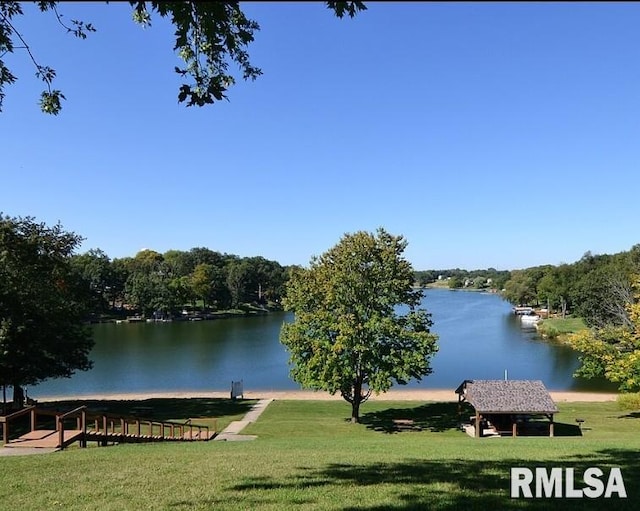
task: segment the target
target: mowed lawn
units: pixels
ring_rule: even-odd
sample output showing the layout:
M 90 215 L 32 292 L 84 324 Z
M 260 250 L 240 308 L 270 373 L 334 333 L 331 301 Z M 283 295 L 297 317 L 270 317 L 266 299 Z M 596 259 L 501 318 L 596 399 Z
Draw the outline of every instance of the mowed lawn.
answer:
M 272 510 L 295 509 L 368 510 L 396 510 L 625 509 L 640 509 L 640 414 L 621 410 L 616 403 L 560 403 L 555 438 L 531 437 L 473 439 L 458 429 L 457 403 L 374 402 L 363 405 L 363 423 L 355 426 L 348 421 L 349 405 L 336 401 L 274 401 L 257 421 L 242 432 L 259 436 L 256 441 L 129 445 L 109 447 L 71 448 L 63 452 L 36 456 L 0 457 L 0 510 L 72 510 Z M 601 467 L 607 476 L 611 467 L 621 467 L 628 498 L 598 499 L 510 499 L 510 468 L 535 466 L 575 468 L 577 489 L 584 486 L 580 478 L 586 467 Z M 397 432 L 392 429 L 393 419 L 413 419 L 423 430 Z M 576 427 L 575 418 L 585 418 L 582 431 Z

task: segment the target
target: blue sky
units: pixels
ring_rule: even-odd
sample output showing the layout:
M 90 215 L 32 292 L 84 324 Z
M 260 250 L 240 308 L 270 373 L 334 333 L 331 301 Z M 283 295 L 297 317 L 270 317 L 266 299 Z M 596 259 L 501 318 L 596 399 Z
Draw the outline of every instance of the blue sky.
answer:
M 576 261 L 587 251 L 598 254 L 625 251 L 637 243 L 640 141 L 640 3 L 368 3 L 368 10 L 351 19 L 338 20 L 322 3 L 241 3 L 246 14 L 262 26 L 249 50 L 252 63 L 265 71 L 256 82 L 237 81 L 227 100 L 205 108 L 187 108 L 176 101 L 180 80 L 172 70 L 180 62 L 173 53 L 173 29 L 157 16 L 148 30 L 133 24 L 128 4 L 62 4 L 64 17 L 91 21 L 99 30 L 82 42 L 63 32 L 50 14 L 33 14 L 16 21 L 40 62 L 57 69 L 56 86 L 68 97 L 58 118 L 41 114 L 37 102 L 42 87 L 22 51 L 4 58 L 19 80 L 8 88 L 0 123 L 0 211 L 11 216 L 32 216 L 49 224 L 58 223 L 86 238 L 80 251 L 101 247 L 110 257 L 132 256 L 143 247 L 163 251 L 201 246 L 242 256 L 261 255 L 284 264 L 304 264 L 338 242 L 343 233 L 382 227 L 409 240 L 406 255 L 416 269 L 483 268 L 511 269 Z

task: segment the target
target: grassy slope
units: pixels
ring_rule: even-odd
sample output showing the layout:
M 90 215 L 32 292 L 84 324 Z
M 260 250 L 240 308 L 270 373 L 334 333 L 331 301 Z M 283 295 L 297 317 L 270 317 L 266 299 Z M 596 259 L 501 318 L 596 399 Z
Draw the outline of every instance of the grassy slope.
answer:
M 275 401 L 245 433 L 259 435 L 258 441 L 179 444 L 125 445 L 109 448 L 72 449 L 50 455 L 0 458 L 0 509 L 71 509 L 132 510 L 257 509 L 268 510 L 299 509 L 372 510 L 600 509 L 614 505 L 619 509 L 637 509 L 640 497 L 640 415 L 620 411 L 616 403 L 561 403 L 557 430 L 559 434 L 576 433 L 575 417 L 585 418 L 583 436 L 529 437 L 476 440 L 457 430 L 457 404 L 449 403 L 372 402 L 365 405 L 362 425 L 347 423 L 348 405 L 339 402 Z M 587 499 L 565 500 L 514 500 L 509 498 L 509 469 L 515 466 L 573 466 L 579 474 L 588 466 L 621 466 L 629 498 L 605 503 Z M 424 429 L 420 432 L 391 432 L 391 418 L 412 418 Z

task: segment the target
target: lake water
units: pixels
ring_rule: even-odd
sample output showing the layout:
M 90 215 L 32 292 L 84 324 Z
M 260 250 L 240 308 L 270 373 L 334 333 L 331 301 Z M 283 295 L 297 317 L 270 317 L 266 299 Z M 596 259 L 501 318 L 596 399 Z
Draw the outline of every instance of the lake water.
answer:
M 176 391 L 228 391 L 232 380 L 243 380 L 246 390 L 293 390 L 301 387 L 289 378 L 288 355 L 278 339 L 282 323 L 293 319 L 293 314 L 282 312 L 264 316 L 192 322 L 116 324 L 110 323 L 93 326 L 96 343 L 91 355 L 95 365 L 91 371 L 78 373 L 69 379 L 50 380 L 27 390 L 32 397 L 114 393 Z M 608 382 L 576 379 L 571 376 L 578 365 L 577 355 L 570 348 L 541 340 L 535 330 L 521 328 L 519 319 L 511 313 L 511 306 L 495 294 L 431 289 L 425 292 L 424 307 L 431 313 L 434 324 L 432 331 L 438 334 L 440 350 L 432 361 L 433 373 L 419 382 L 409 382 L 409 388 L 454 388 L 465 379 L 503 379 L 507 370 L 508 379 L 541 379 L 550 390 L 615 390 Z

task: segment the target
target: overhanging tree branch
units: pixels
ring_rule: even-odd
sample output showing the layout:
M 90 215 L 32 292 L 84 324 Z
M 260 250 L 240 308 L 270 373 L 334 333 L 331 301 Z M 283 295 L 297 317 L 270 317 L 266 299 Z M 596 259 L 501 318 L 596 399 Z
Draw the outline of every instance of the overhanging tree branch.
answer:
M 145 27 L 151 26 L 152 12 L 157 13 L 161 17 L 169 17 L 176 30 L 174 50 L 183 61 L 185 65 L 173 68 L 180 77 L 189 77 L 191 81 L 180 85 L 177 99 L 180 103 L 185 102 L 187 106 L 203 106 L 227 98 L 227 91 L 236 81 L 229 69 L 230 64 L 236 64 L 245 80 L 255 80 L 263 71 L 250 63 L 247 47 L 254 41 L 254 34 L 261 29 L 257 22 L 246 17 L 236 1 L 220 2 L 190 2 L 130 1 L 133 11 L 133 20 Z M 53 69 L 38 63 L 25 40 L 10 21 L 12 17 L 24 14 L 18 2 L 0 1 L 0 52 L 2 56 L 13 51 L 12 37 L 16 37 L 22 41 L 37 71 L 36 75 L 46 83 L 47 89 L 41 94 L 40 105 L 42 112 L 57 115 L 61 110 L 61 100 L 65 98 L 61 91 L 52 89 L 52 82 L 56 75 Z M 58 1 L 41 1 L 36 3 L 41 11 L 53 10 L 58 24 L 69 32 L 82 39 L 95 30 L 93 24 L 71 19 L 71 26 L 63 21 L 63 15 L 58 12 Z M 325 4 L 340 19 L 346 14 L 352 18 L 360 11 L 366 10 L 364 3 L 359 1 L 338 2 L 330 1 Z M 16 78 L 0 59 L 0 112 L 4 95 L 4 86 L 15 82 Z

